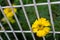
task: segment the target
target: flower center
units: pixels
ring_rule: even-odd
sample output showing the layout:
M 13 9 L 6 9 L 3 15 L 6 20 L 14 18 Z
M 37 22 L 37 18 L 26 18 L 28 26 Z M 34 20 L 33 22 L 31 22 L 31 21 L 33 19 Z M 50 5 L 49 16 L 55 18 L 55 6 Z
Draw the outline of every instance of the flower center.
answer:
M 45 27 L 41 25 L 37 25 L 39 26 L 39 30 L 41 30 Z
M 9 9 L 8 12 L 11 12 L 11 9 Z

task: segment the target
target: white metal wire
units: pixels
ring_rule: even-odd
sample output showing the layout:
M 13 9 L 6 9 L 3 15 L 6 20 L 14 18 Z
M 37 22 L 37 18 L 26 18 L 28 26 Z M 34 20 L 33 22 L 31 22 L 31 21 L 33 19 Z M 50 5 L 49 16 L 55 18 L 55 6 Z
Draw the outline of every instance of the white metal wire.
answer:
M 39 5 L 47 5 L 49 3 L 36 3 L 37 7 Z M 60 4 L 60 1 L 55 1 L 57 2 L 50 2 L 50 4 Z M 34 4 L 25 4 L 24 6 L 26 7 L 30 6 L 34 6 Z M 5 6 L 3 7 L 1 8 L 7 8 L 12 7 L 10 6 Z M 21 5 L 15 5 L 17 6 L 11 6 L 13 7 L 21 7 Z
M 9 26 L 11 30 L 12 32 L 13 30 L 13 34 L 16 39 L 17 40 L 18 40 L 17 36 L 16 36 L 12 27 L 10 23 L 4 13 L 0 5 L 0 9 L 3 15 Z
M 55 31 L 54 24 L 53 20 L 52 13 L 50 2 L 50 0 L 46 0 L 48 1 L 48 6 L 50 17 L 51 22 L 52 26 L 53 33 L 54 39 L 55 40 L 56 40 L 55 35 Z
M 15 18 L 19 27 L 19 28 L 22 32 L 21 32 L 24 38 L 24 40 L 27 40 L 24 34 L 22 28 L 16 15 L 10 2 L 10 0 L 7 0 L 9 4 L 10 5 Z
M 20 0 L 21 5 L 24 13 L 26 19 L 31 32 L 33 39 L 34 40 L 35 40 L 34 34 L 33 33 L 31 27 L 27 14 L 23 5 L 23 4 L 22 0 Z
M 8 39 L 9 40 L 10 40 L 10 39 L 3 26 L 0 21 L 0 25 L 5 34 Z
M 21 33 L 21 31 L 14 30 L 16 31 L 13 32 L 17 33 Z M 31 33 L 31 31 L 22 31 L 25 33 Z M 60 31 L 56 31 L 55 34 L 60 34 Z M 7 31 L 5 32 L 12 33 L 12 31 L 5 30 Z M 53 31 L 48 32 L 51 33 L 53 33 Z M 3 33 L 5 31 L 0 31 L 1 32 Z
M 37 18 L 39 19 L 40 18 L 39 15 L 37 7 L 35 0 L 33 0 L 35 10 Z
M 0 35 L 0 40 L 4 40 L 3 39 Z
M 21 4 L 22 5 L 11 6 L 10 0 L 7 0 L 7 1 L 9 5 L 10 6 L 6 6 L 2 7 L 0 5 L 0 9 L 2 13 L 8 24 L 11 30 L 9 31 L 4 29 L 3 25 L 2 25 L 0 21 L 0 25 L 3 30 L 0 31 L 2 33 L 3 31 L 8 39 L 9 40 L 11 40 L 8 35 L 7 32 L 10 33 L 12 32 L 16 40 L 18 40 L 18 39 L 15 33 L 22 33 L 24 40 L 27 40 L 27 38 L 26 38 L 24 33 L 31 33 L 33 38 L 33 40 L 36 40 L 31 28 L 31 26 L 27 15 L 26 11 L 24 7 L 34 6 L 37 18 L 39 18 L 39 15 L 37 7 L 39 5 L 48 5 L 48 6 L 50 17 L 51 22 L 52 26 L 52 30 L 54 30 L 49 32 L 52 33 L 53 33 L 54 39 L 55 40 L 56 40 L 55 35 L 56 34 L 60 34 L 60 32 L 59 31 L 55 31 L 53 19 L 52 15 L 51 4 L 60 4 L 60 1 L 52 2 L 49 1 L 51 0 L 47 0 L 47 2 L 45 3 L 37 3 L 35 2 L 37 1 L 33 0 L 33 4 L 26 4 L 24 5 L 22 1 L 23 0 L 19 0 Z M 16 8 L 21 7 L 22 7 L 26 20 L 28 25 L 30 29 L 30 31 L 26 30 L 28 31 L 23 31 L 22 26 L 21 26 L 17 17 L 13 9 L 13 7 L 18 7 Z M 11 8 L 13 13 L 18 25 L 20 30 L 19 31 L 15 30 L 14 31 L 10 23 L 5 15 L 3 11 L 3 8 Z M 0 35 L 0 39 L 3 40 L 1 36 Z M 44 36 L 43 39 L 44 40 L 46 40 Z
M 37 1 L 33 0 L 35 10 L 37 18 L 38 20 L 40 18 L 39 15 L 37 7 L 36 2 Z M 43 40 L 45 40 L 45 37 L 43 37 Z

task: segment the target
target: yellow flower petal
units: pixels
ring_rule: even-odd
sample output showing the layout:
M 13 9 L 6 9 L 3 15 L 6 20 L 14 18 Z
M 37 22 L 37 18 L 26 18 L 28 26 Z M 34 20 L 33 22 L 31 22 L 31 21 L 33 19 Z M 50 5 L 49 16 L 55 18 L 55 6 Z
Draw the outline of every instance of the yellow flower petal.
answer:
M 35 34 L 38 30 L 38 28 L 35 28 L 31 30 L 34 32 Z
M 4 12 L 7 17 L 12 17 L 13 15 L 12 9 L 10 8 L 4 8 Z M 15 13 L 17 10 L 16 8 L 13 9 Z
M 6 16 L 11 23 L 14 23 L 16 21 L 12 18 L 14 15 L 11 8 L 4 8 L 4 12 Z M 15 8 L 13 8 L 14 12 L 16 12 L 18 10 Z M 14 6 L 14 5 L 13 4 L 13 6 Z
M 50 29 L 49 27 L 46 27 L 43 29 L 46 33 L 47 35 L 49 33 Z
M 32 24 L 32 28 L 36 28 L 37 27 L 39 22 L 37 20 Z
M 12 17 L 13 15 L 11 12 L 6 15 L 8 17 Z
M 12 23 L 16 22 L 15 21 L 14 19 L 10 17 L 10 18 L 7 19 Z
M 41 30 L 37 31 L 36 35 L 39 37 L 43 37 L 47 35 L 46 34 L 44 30 Z

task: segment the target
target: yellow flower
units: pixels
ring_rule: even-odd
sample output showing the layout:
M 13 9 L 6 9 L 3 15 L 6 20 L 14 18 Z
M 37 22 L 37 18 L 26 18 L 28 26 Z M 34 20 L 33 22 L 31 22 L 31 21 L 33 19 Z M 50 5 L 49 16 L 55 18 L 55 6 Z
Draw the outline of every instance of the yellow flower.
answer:
M 7 17 L 12 17 L 13 15 L 12 9 L 10 8 L 6 8 L 5 7 L 4 12 Z M 14 8 L 14 12 L 18 11 L 16 10 L 18 9 Z
M 46 34 L 48 34 L 50 30 L 51 29 L 47 26 L 50 26 L 50 22 L 45 18 L 39 18 L 39 19 L 35 21 L 32 25 L 32 30 L 35 34 L 36 33 L 37 36 L 40 37 L 46 36 Z
M 4 8 L 4 10 L 3 10 L 6 16 L 11 23 L 14 23 L 15 21 L 13 18 L 14 15 L 11 8 Z M 13 8 L 13 9 L 16 14 L 17 9 L 15 8 Z M 4 17 L 3 19 L 2 17 L 2 21 L 5 21 Z M 14 6 L 14 5 L 15 4 L 11 5 Z

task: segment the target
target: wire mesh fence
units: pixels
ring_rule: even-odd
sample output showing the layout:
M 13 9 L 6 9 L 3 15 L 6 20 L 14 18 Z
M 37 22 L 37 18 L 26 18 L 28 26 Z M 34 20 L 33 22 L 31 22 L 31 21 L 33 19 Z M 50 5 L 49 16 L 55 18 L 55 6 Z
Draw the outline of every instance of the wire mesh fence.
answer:
M 0 5 L 0 11 L 1 11 L 1 14 L 0 14 L 1 16 L 0 17 L 3 15 L 4 18 L 7 23 L 6 24 L 1 22 L 1 19 L 0 19 L 0 28 L 1 30 L 0 30 L 0 38 L 1 40 L 50 40 L 51 39 L 51 40 L 60 40 L 56 38 L 56 34 L 60 34 L 60 32 L 55 30 L 56 29 L 54 24 L 55 22 L 54 22 L 55 15 L 53 14 L 54 11 L 53 9 L 54 9 L 55 6 L 54 6 L 52 10 L 52 5 L 57 5 L 60 4 L 60 1 L 54 1 L 54 2 L 51 2 L 51 0 L 46 0 L 46 2 L 39 2 L 38 4 L 36 0 L 32 0 L 32 3 L 29 4 L 24 4 L 24 2 L 23 2 L 24 0 L 18 0 L 19 1 L 19 4 L 18 5 L 14 5 L 13 7 L 11 3 L 11 0 L 6 0 L 7 4 L 10 6 L 2 6 Z M 51 34 L 47 35 L 47 37 L 44 37 L 41 39 L 41 38 L 36 37 L 36 35 L 32 32 L 31 24 L 33 23 L 34 20 L 36 19 L 39 19 L 40 17 L 45 17 L 50 20 L 51 23 L 51 31 L 49 32 Z M 13 18 L 15 19 L 16 22 L 12 24 L 10 22 L 6 16 L 4 12 L 4 8 L 11 8 L 12 12 L 14 16 Z M 17 8 L 18 10 L 17 10 L 17 13 L 15 13 L 14 8 Z M 56 14 L 56 11 L 55 11 L 55 14 Z M 59 16 L 60 13 L 58 15 Z M 6 28 L 5 26 L 7 26 Z M 16 26 L 15 28 L 14 26 Z M 47 9 L 45 10 L 45 9 Z M 28 1 L 28 0 L 27 0 Z M 30 1 L 30 0 L 29 0 Z M 39 0 L 40 1 L 40 0 Z M 59 10 L 59 9 L 58 9 Z M 20 11 L 19 10 L 20 10 Z M 44 16 L 45 15 L 45 16 Z M 53 16 L 54 16 L 54 17 Z M 59 19 L 59 18 L 58 18 Z M 23 22 L 23 23 L 22 22 Z M 58 28 L 57 29 L 58 29 Z M 50 37 L 49 37 L 50 36 Z

